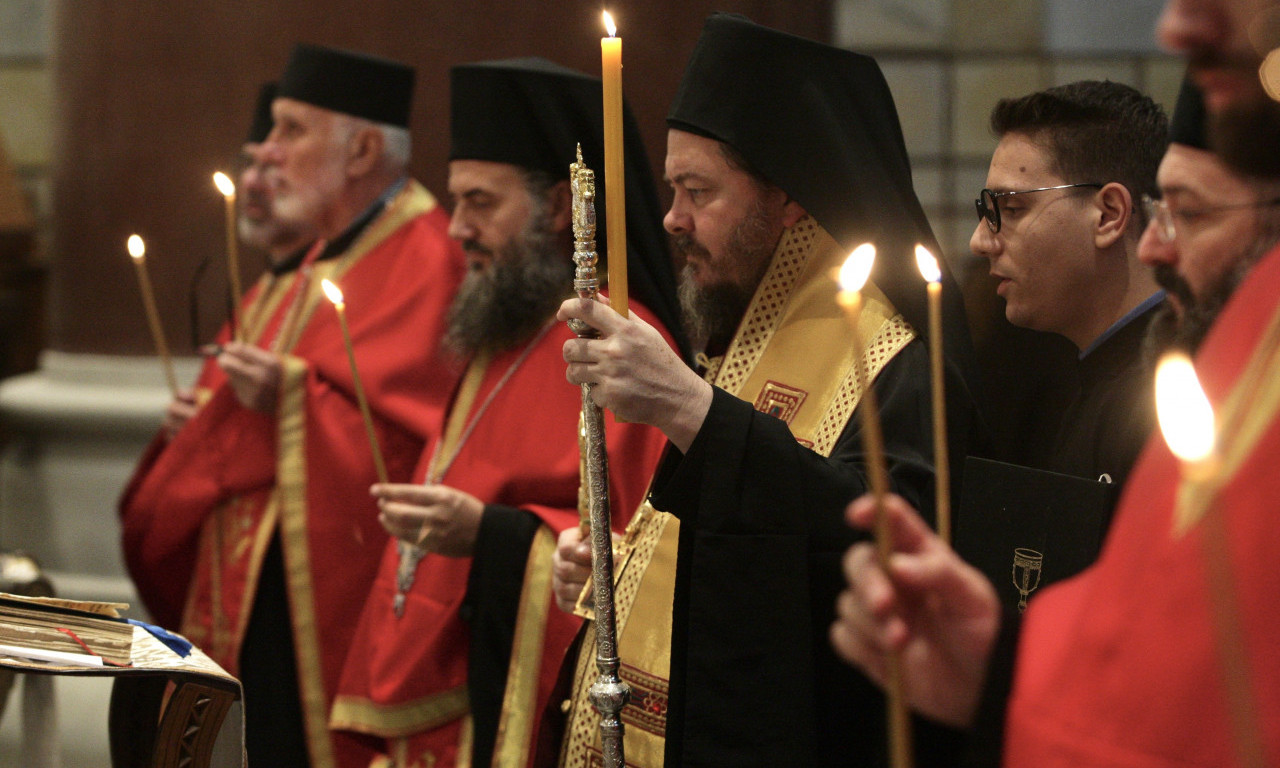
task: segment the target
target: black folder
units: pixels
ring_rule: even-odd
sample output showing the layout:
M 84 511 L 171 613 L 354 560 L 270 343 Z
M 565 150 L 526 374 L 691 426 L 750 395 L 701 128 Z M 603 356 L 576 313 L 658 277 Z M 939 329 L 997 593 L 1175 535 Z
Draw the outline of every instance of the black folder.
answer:
M 1090 565 L 1098 556 L 1118 493 L 1114 484 L 974 457 L 967 457 L 954 539 L 955 551 L 990 578 L 1006 608 L 1016 611 L 1025 607 L 1025 599 L 1051 583 L 1070 577 Z

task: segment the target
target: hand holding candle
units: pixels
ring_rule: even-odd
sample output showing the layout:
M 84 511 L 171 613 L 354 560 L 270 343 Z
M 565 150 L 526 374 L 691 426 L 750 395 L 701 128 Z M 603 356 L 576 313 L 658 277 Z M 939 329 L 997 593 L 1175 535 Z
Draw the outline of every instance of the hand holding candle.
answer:
M 378 441 L 355 359 L 353 346 L 345 316 L 345 301 L 341 291 L 331 280 L 323 279 L 321 285 L 326 296 L 333 304 L 338 316 L 345 347 L 350 365 L 357 402 L 361 412 L 369 441 L 379 482 L 384 484 L 389 482 L 383 458 Z
M 845 310 L 852 328 L 856 376 L 862 391 L 858 409 L 861 415 L 863 441 L 866 469 L 876 504 L 875 536 L 878 563 L 887 572 L 892 546 L 884 502 L 888 489 L 888 478 L 884 455 L 883 437 L 879 420 L 876 398 L 863 361 L 864 342 L 859 325 L 862 309 L 861 291 L 872 270 L 876 253 L 874 245 L 866 243 L 855 249 L 840 268 L 838 278 L 840 289 L 836 299 Z M 889 652 L 886 656 L 885 678 L 887 698 L 891 765 L 895 768 L 909 768 L 913 761 L 911 747 L 910 722 L 906 706 L 899 652 Z
M 927 248 L 918 244 L 915 250 L 917 264 L 922 276 L 927 282 L 928 308 L 928 333 L 931 367 L 933 431 L 936 489 L 935 503 L 938 535 L 949 544 L 951 540 L 951 526 L 949 462 L 946 427 L 941 305 L 941 271 L 937 261 Z
M 171 395 L 176 397 L 178 390 L 172 360 L 160 322 L 152 288 L 145 262 L 145 245 L 141 237 L 135 234 L 128 238 L 127 247 L 138 277 L 146 314 L 156 349 L 161 361 Z
M 217 171 L 213 176 L 215 186 L 224 197 L 226 214 L 226 243 L 229 275 L 233 301 L 231 322 L 235 339 L 243 341 L 238 315 L 242 293 L 238 260 L 237 216 L 236 205 L 236 192 L 235 185 L 227 175 Z
M 625 318 L 628 314 L 627 253 L 625 198 L 625 162 L 623 128 L 622 64 L 621 60 L 622 42 L 616 35 L 616 28 L 609 13 L 604 11 L 603 18 L 609 36 L 601 39 L 602 61 L 603 104 L 606 226 L 609 298 L 611 307 Z

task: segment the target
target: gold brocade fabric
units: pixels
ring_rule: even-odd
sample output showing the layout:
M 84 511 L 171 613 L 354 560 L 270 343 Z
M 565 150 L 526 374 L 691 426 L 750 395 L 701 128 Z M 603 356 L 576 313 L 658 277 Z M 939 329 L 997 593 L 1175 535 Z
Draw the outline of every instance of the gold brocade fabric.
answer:
M 765 275 L 725 356 L 711 360 L 706 376 L 716 386 L 787 423 L 798 442 L 825 456 L 829 455 L 861 397 L 854 354 L 861 354 L 870 381 L 916 334 L 877 288 L 869 285 L 863 290 L 864 310 L 858 321 L 858 338 L 871 340 L 856 350 L 850 320 L 836 302 L 837 287 L 833 274 L 845 257 L 838 244 L 812 219 L 807 216 L 784 233 Z M 645 502 L 634 517 L 616 554 L 615 599 L 621 676 L 632 688 L 631 700 L 622 712 L 627 766 L 654 768 L 663 765 L 671 646 L 671 617 L 680 521 Z M 601 765 L 599 718 L 587 696 L 596 677 L 594 625 L 588 625 L 576 666 L 560 763 L 563 768 L 584 768 Z

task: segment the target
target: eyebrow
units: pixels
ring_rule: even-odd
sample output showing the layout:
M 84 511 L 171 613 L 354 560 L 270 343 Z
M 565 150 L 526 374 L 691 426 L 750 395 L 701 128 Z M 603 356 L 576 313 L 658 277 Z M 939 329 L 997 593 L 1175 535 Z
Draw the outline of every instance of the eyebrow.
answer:
M 463 199 L 472 199 L 483 196 L 490 197 L 496 196 L 493 191 L 481 186 L 473 186 L 459 192 L 454 192 L 450 191 L 450 195 L 456 200 Z
M 1161 197 L 1182 196 L 1193 198 L 1197 200 L 1204 198 L 1205 196 L 1202 192 L 1185 184 L 1175 183 L 1170 185 L 1158 187 Z
M 709 178 L 695 171 L 688 171 L 678 174 L 674 177 L 670 177 L 664 174 L 663 181 L 670 185 L 680 184 L 684 185 L 686 181 L 693 179 L 703 183 L 709 183 Z

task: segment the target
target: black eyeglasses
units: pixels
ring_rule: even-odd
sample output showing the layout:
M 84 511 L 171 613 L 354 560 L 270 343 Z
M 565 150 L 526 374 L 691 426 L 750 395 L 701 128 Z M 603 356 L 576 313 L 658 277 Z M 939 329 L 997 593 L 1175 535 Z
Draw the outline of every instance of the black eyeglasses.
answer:
M 1001 217 L 997 202 L 999 198 L 1043 191 L 1076 188 L 1100 188 L 1105 185 L 1098 183 L 1077 183 L 1024 190 L 997 192 L 984 188 L 975 202 L 978 217 L 986 222 L 993 235 L 1001 230 Z
M 1166 201 L 1144 194 L 1141 199 L 1143 209 L 1149 220 L 1156 223 L 1156 232 L 1161 242 L 1170 243 L 1174 241 L 1177 235 L 1176 226 L 1177 221 L 1181 220 L 1184 226 L 1210 213 L 1224 211 L 1267 207 L 1280 204 L 1280 197 L 1234 204 L 1228 204 L 1200 207 L 1172 209 Z

